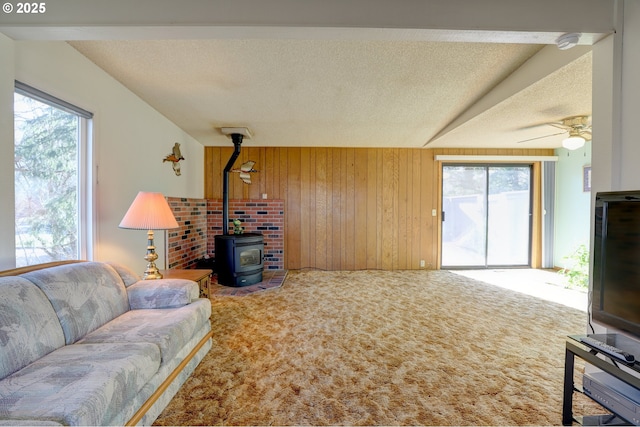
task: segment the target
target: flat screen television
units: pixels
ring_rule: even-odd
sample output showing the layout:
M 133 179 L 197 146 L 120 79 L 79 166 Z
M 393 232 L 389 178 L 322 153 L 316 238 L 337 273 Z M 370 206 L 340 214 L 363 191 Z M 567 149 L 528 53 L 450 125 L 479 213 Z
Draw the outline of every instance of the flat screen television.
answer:
M 592 319 L 603 325 L 632 335 L 640 339 L 640 191 L 620 191 L 618 192 L 600 192 L 596 194 L 595 205 L 595 223 L 593 257 L 593 268 L 591 306 Z

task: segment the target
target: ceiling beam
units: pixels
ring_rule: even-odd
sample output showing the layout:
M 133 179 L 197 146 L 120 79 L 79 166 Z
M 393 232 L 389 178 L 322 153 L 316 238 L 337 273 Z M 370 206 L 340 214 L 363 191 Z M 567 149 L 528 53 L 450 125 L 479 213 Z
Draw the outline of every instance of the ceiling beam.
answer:
M 18 13 L 14 11 L 0 14 L 0 32 L 16 40 L 165 39 L 171 38 L 284 37 L 411 38 L 432 41 L 466 41 L 532 43 L 537 44 L 552 43 L 558 35 L 567 32 L 582 32 L 581 44 L 592 44 L 605 35 L 613 32 L 614 1 L 607 0 L 319 0 L 137 0 L 58 0 L 44 3 L 46 9 L 43 13 L 33 14 Z
M 577 46 L 571 49 L 562 51 L 555 46 L 546 46 L 488 93 L 472 105 L 422 146 L 425 147 L 467 122 L 503 102 L 539 81 L 571 63 L 591 51 L 591 46 Z

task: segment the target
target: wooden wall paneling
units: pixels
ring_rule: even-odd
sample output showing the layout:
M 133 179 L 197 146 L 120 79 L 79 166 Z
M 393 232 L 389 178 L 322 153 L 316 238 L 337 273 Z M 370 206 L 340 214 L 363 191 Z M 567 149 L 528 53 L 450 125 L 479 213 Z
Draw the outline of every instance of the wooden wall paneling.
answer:
M 366 260 L 366 268 L 377 268 L 377 243 L 378 245 L 377 230 L 379 229 L 377 221 L 377 204 L 378 200 L 377 189 L 377 151 L 370 148 L 367 152 L 367 174 L 365 191 L 366 193 L 366 223 L 364 224 L 366 232 L 366 245 L 363 249 L 365 250 L 367 255 Z
M 409 160 L 411 173 L 409 180 L 408 196 L 411 201 L 408 207 L 408 236 L 409 240 L 408 245 L 407 264 L 407 268 L 412 269 L 418 268 L 418 261 L 420 254 L 420 236 L 419 232 L 420 228 L 419 216 L 420 208 L 420 188 L 422 184 L 421 179 L 422 169 L 420 151 L 415 149 L 411 151 Z
M 382 265 L 383 238 L 384 226 L 384 182 L 384 149 L 376 150 L 376 166 L 374 170 L 376 177 L 376 190 L 375 194 L 376 204 L 375 254 L 375 268 L 379 269 L 383 268 Z
M 382 152 L 382 171 L 381 175 L 382 181 L 381 185 L 382 199 L 381 241 L 380 262 L 381 267 L 388 270 L 397 268 L 398 247 L 397 236 L 397 206 L 398 180 L 397 149 L 384 149 Z
M 373 190 L 373 196 L 375 199 L 375 229 L 373 235 L 375 239 L 375 244 L 371 246 L 375 259 L 373 268 L 383 269 L 383 255 L 386 251 L 386 243 L 385 239 L 387 234 L 385 228 L 385 198 L 386 190 L 385 173 L 384 169 L 385 165 L 385 149 L 375 150 L 375 165 L 371 172 L 375 174 L 375 187 Z
M 310 156 L 310 148 L 301 148 L 300 153 L 300 223 L 299 232 L 301 236 L 300 253 L 300 263 L 297 268 L 311 267 L 314 266 L 315 259 L 311 259 L 309 248 L 312 242 L 312 232 L 311 225 L 313 224 L 311 219 L 312 215 L 312 202 L 315 198 L 315 190 L 311 185 L 311 178 L 312 174 Z
M 256 174 L 260 177 L 260 188 L 258 194 L 258 198 L 261 199 L 263 194 L 267 194 L 267 198 L 274 198 L 274 195 L 267 190 L 268 188 L 272 188 L 274 179 L 278 176 L 278 165 L 274 163 L 274 150 L 271 148 L 262 147 L 261 150 L 261 161 L 254 166 L 254 168 L 260 171 Z
M 345 178 L 345 199 L 344 203 L 345 209 L 345 216 L 342 222 L 344 229 L 344 249 L 343 268 L 347 270 L 352 270 L 356 269 L 356 229 L 358 225 L 355 214 L 356 210 L 356 196 L 355 187 L 356 177 L 355 154 L 355 149 L 345 149 L 346 158 L 345 163 L 345 173 L 343 174 Z
M 235 172 L 229 175 L 232 181 L 235 189 L 233 198 L 247 199 L 251 198 L 251 193 L 256 186 L 254 184 L 250 185 L 245 184 L 240 178 L 238 173 Z M 243 164 L 250 159 L 255 160 L 251 155 L 253 151 L 252 147 L 243 146 L 240 154 L 234 163 L 233 169 L 239 169 L 241 166 Z
M 418 237 L 415 231 L 417 223 L 414 217 L 415 207 L 418 202 L 416 198 L 416 192 L 418 191 L 420 183 L 418 178 L 420 171 L 419 162 L 420 158 L 416 155 L 418 151 L 414 149 L 409 152 L 408 163 L 407 167 L 408 171 L 407 195 L 409 202 L 407 206 L 407 212 L 406 216 L 407 220 L 407 251 L 406 268 L 410 269 L 414 268 L 413 260 L 417 258 L 415 255 L 416 248 L 415 247 Z
M 418 261 L 418 268 L 420 268 L 420 261 L 424 259 L 425 265 L 433 265 L 430 255 L 432 251 L 432 236 L 430 232 L 431 214 L 431 195 L 433 192 L 434 182 L 432 174 L 433 169 L 431 166 L 432 162 L 429 151 L 420 151 L 422 170 L 422 183 L 420 187 L 420 216 L 421 244 L 420 257 Z
M 274 163 L 277 164 L 277 174 L 274 174 L 274 179 L 271 187 L 266 190 L 274 195 L 270 197 L 280 199 L 286 199 L 287 190 L 287 185 L 289 180 L 287 175 L 287 168 L 286 153 L 287 151 L 281 148 L 273 148 L 274 156 Z
M 409 150 L 398 150 L 398 190 L 396 228 L 397 228 L 397 260 L 396 269 L 407 269 L 407 238 L 408 232 L 407 228 L 408 206 L 409 201 L 407 196 L 408 176 L 408 156 Z
M 280 174 L 278 180 L 278 186 L 277 199 L 284 199 L 284 221 L 283 232 L 285 237 L 284 242 L 284 265 L 287 265 L 290 250 L 289 243 L 295 240 L 295 236 L 291 236 L 291 240 L 287 239 L 288 234 L 287 231 L 292 225 L 288 219 L 289 211 L 289 205 L 291 197 L 288 197 L 289 190 L 294 184 L 289 182 L 289 179 L 293 180 L 293 178 L 288 178 L 290 169 L 287 160 L 287 155 L 288 151 L 277 148 L 276 149 L 280 166 L 278 170 Z M 299 202 L 299 197 L 291 201 L 292 205 Z
M 309 195 L 309 203 L 310 207 L 309 214 L 310 239 L 308 251 L 310 265 L 316 268 L 319 268 L 318 259 L 318 244 L 317 240 L 318 226 L 318 201 L 317 168 L 317 150 L 311 147 L 309 160 L 310 166 L 310 186 L 312 190 Z
M 326 269 L 326 217 L 327 213 L 326 208 L 326 161 L 321 150 L 316 149 L 312 149 L 312 155 L 315 175 L 313 181 L 315 192 L 314 201 L 312 228 L 315 234 L 313 239 L 314 245 L 312 249 L 315 260 L 314 264 L 317 268 Z
M 269 196 L 266 190 L 269 178 L 272 182 L 274 176 L 277 176 L 277 171 L 271 157 L 267 158 L 267 149 L 263 147 L 259 149 L 259 159 L 254 167 L 255 169 L 262 170 L 262 172 L 254 173 L 252 178 L 257 180 L 259 185 L 257 189 L 257 198 L 262 200 L 262 195 L 266 193 L 268 198 Z
M 393 221 L 393 196 L 395 191 L 393 179 L 393 155 L 391 149 L 382 149 L 382 164 L 379 175 L 380 182 L 379 189 L 381 196 L 381 208 L 380 233 L 381 237 L 380 246 L 380 257 L 378 261 L 380 268 L 388 270 L 393 269 L 393 239 L 392 231 L 394 226 Z
M 242 181 L 237 173 L 235 173 L 237 181 L 242 182 L 243 198 L 250 199 L 260 199 L 262 182 L 264 177 L 257 173 L 251 174 L 252 185 L 248 185 L 243 182 Z M 264 165 L 260 155 L 263 150 L 264 149 L 251 147 L 244 147 L 241 152 L 241 156 L 236 163 L 235 168 L 240 168 L 242 164 L 250 160 L 257 162 L 255 166 L 256 170 L 260 165 Z
M 430 245 L 426 261 L 427 267 L 431 269 L 436 268 L 437 263 L 439 238 L 438 232 L 439 220 L 438 212 L 439 198 L 439 184 L 438 179 L 439 173 L 438 168 L 432 153 L 425 153 L 427 155 L 430 172 L 430 182 L 431 180 L 429 199 L 429 207 L 426 213 L 428 220 L 428 230 L 430 237 Z M 435 208 L 436 216 L 431 213 Z
M 222 184 L 221 178 L 222 174 L 221 162 L 220 158 L 221 152 L 219 148 L 215 147 L 207 147 L 205 150 L 205 198 L 221 198 Z
M 434 158 L 434 154 L 515 155 L 550 155 L 550 150 L 450 149 L 308 148 L 244 147 L 235 167 L 250 159 L 257 162 L 256 167 L 260 172 L 252 176 L 253 185 L 247 187 L 234 173 L 230 178 L 230 198 L 245 198 L 260 199 L 265 192 L 269 198 L 285 199 L 285 268 L 314 267 L 332 269 L 362 269 L 366 268 L 411 269 L 420 268 L 419 260 L 424 259 L 427 268 L 439 268 L 441 193 L 441 168 Z M 233 147 L 205 147 L 205 198 L 222 198 L 222 171 L 233 151 Z M 532 260 L 539 260 L 539 229 L 535 229 L 536 240 Z M 539 173 L 536 171 L 535 200 L 539 199 Z M 437 209 L 437 217 L 431 215 L 432 209 Z
M 241 193 L 241 199 L 257 199 L 257 191 L 259 184 L 259 177 L 253 177 L 252 178 L 252 183 L 254 178 L 256 179 L 256 183 L 249 185 L 244 183 L 240 178 L 238 173 L 234 173 L 234 182 Z M 257 159 L 255 155 L 257 151 L 252 147 L 243 147 L 239 156 L 234 165 L 234 169 L 240 169 L 241 165 L 250 160 L 256 161 Z
M 250 185 L 244 183 L 240 178 L 238 173 L 234 173 L 236 181 L 242 189 L 242 199 L 258 199 L 259 197 L 260 177 L 253 173 L 252 180 L 252 184 Z M 253 147 L 244 147 L 242 150 L 238 160 L 235 165 L 234 168 L 240 169 L 241 165 L 250 160 L 256 161 L 257 164 L 260 164 L 259 154 L 260 150 Z
M 333 242 L 333 225 L 332 218 L 335 212 L 333 204 L 333 192 L 338 190 L 333 188 L 333 168 L 331 150 L 324 148 L 321 151 L 325 160 L 325 211 L 321 221 L 324 225 L 325 255 L 325 269 L 333 269 L 332 264 Z
M 266 182 L 264 192 L 267 193 L 267 197 L 274 199 L 284 199 L 283 195 L 284 193 L 280 185 L 282 182 L 282 168 L 283 164 L 280 160 L 280 154 L 281 150 L 278 148 L 269 148 L 267 151 L 267 165 L 272 165 L 273 169 L 273 172 L 265 166 L 265 175 L 270 178 Z M 286 184 L 287 180 L 285 177 L 284 181 Z
M 359 270 L 367 268 L 368 260 L 367 246 L 368 236 L 368 205 L 369 201 L 368 194 L 368 170 L 369 154 L 366 149 L 359 148 L 354 150 L 354 219 L 355 217 L 354 237 L 354 269 Z
M 302 193 L 303 189 L 302 178 L 302 157 L 300 148 L 293 148 L 288 150 L 281 152 L 283 158 L 287 165 L 286 170 L 286 180 L 287 182 L 285 199 L 285 268 L 301 268 L 304 264 L 301 256 L 302 254 L 303 240 L 306 236 L 306 231 L 303 236 L 302 215 Z
M 412 171 L 410 191 L 411 191 L 411 197 L 410 228 L 410 237 L 411 241 L 410 250 L 410 255 L 407 261 L 409 269 L 415 269 L 419 267 L 419 261 L 421 254 L 421 232 L 420 213 L 421 205 L 420 201 L 421 197 L 421 188 L 423 185 L 423 170 L 420 150 L 413 150 L 411 154 L 411 167 Z
M 399 149 L 393 149 L 394 170 L 393 174 L 394 178 L 394 184 L 395 190 L 393 196 L 393 209 L 392 230 L 393 248 L 392 269 L 400 269 L 399 252 L 399 245 L 400 247 L 398 222 L 400 217 L 399 201 L 399 170 L 400 166 L 399 159 Z
M 232 179 L 240 192 L 242 199 L 254 199 L 253 194 L 257 194 L 256 189 L 259 185 L 257 181 L 258 177 L 252 177 L 252 184 L 250 185 L 245 184 L 240 178 L 238 173 L 233 173 Z M 256 153 L 254 147 L 243 146 L 240 154 L 233 167 L 235 169 L 240 169 L 241 165 L 250 160 L 254 161 L 258 160 L 255 155 Z
M 345 250 L 345 242 L 344 238 L 345 230 L 344 224 L 345 220 L 345 213 L 344 198 L 346 194 L 346 173 L 345 169 L 346 149 L 340 149 L 333 149 L 329 153 L 332 157 L 331 163 L 332 175 L 332 190 L 330 196 L 332 199 L 332 213 L 329 220 L 332 224 L 330 237 L 331 241 L 331 251 L 329 254 L 331 270 L 344 270 L 343 261 L 346 255 Z

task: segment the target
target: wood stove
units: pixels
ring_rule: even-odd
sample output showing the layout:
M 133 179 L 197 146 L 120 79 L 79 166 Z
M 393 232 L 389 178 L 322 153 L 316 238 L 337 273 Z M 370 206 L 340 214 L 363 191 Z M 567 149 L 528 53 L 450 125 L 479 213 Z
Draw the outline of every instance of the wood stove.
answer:
M 264 242 L 262 234 L 252 233 L 239 234 L 221 235 L 215 236 L 215 246 L 216 266 L 218 278 L 218 283 L 226 286 L 239 287 L 251 285 L 262 281 L 262 275 L 264 266 L 263 262 Z
M 264 245 L 264 239 L 262 234 L 255 233 L 235 234 L 229 234 L 228 202 L 228 181 L 229 173 L 240 153 L 241 144 L 244 136 L 251 137 L 247 128 L 223 128 L 222 131 L 230 136 L 234 145 L 234 150 L 223 171 L 223 234 L 215 237 L 215 249 L 216 267 L 218 278 L 218 283 L 227 286 L 239 287 L 251 285 L 262 281 Z

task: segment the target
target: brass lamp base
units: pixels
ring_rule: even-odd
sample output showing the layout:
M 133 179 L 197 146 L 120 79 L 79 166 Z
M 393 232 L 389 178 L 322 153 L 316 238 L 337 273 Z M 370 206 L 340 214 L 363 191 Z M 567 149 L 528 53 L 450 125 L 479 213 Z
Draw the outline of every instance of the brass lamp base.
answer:
M 148 230 L 148 239 L 147 250 L 146 254 L 144 258 L 148 263 L 145 270 L 143 277 L 144 280 L 162 279 L 164 277 L 162 275 L 156 266 L 155 261 L 159 257 L 155 251 L 154 240 L 154 234 L 153 230 Z

